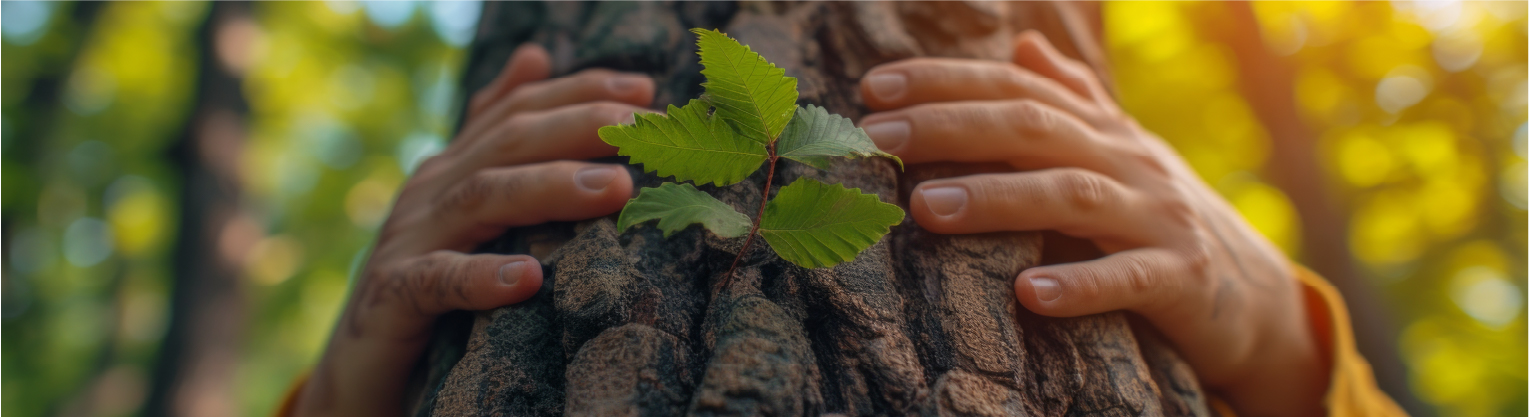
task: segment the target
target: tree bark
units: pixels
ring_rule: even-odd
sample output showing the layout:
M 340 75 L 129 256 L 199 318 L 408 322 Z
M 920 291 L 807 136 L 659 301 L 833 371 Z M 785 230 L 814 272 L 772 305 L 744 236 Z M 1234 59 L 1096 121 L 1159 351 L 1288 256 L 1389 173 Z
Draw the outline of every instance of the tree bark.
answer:
M 744 239 L 722 239 L 695 227 L 666 238 L 652 226 L 618 233 L 609 217 L 576 223 L 556 223 L 514 230 L 479 249 L 491 253 L 529 253 L 543 260 L 545 281 L 541 292 L 527 302 L 490 311 L 447 316 L 415 376 L 415 415 L 1008 415 L 1061 416 L 1212 415 L 1192 371 L 1152 329 L 1123 312 L 1060 320 L 1034 315 L 1015 302 L 1012 281 L 1022 269 L 1044 262 L 1084 256 L 1054 234 L 1016 233 L 953 236 L 929 234 L 907 219 L 882 241 L 853 260 L 829 269 L 807 270 L 782 261 L 763 245 L 752 246 L 731 281 L 721 281 Z M 477 90 L 497 74 L 515 46 L 535 41 L 552 51 L 555 75 L 596 67 L 648 73 L 659 83 L 656 107 L 700 96 L 702 79 L 690 27 L 720 28 L 798 78 L 802 100 L 856 120 L 866 112 L 858 96 L 858 78 L 875 65 L 917 55 L 1009 60 L 1013 36 L 1027 27 L 1043 31 L 1064 52 L 1104 69 L 1097 45 L 1097 16 L 1081 5 L 1043 3 L 491 3 L 486 6 L 464 82 L 467 91 Z M 784 161 L 773 182 L 781 186 L 804 177 L 842 183 L 906 207 L 907 193 L 921 180 L 998 169 L 955 165 L 912 167 L 902 175 L 887 160 L 840 160 L 827 172 Z M 700 187 L 744 212 L 758 206 L 764 171 L 729 187 Z M 655 186 L 663 180 L 630 167 L 638 186 Z

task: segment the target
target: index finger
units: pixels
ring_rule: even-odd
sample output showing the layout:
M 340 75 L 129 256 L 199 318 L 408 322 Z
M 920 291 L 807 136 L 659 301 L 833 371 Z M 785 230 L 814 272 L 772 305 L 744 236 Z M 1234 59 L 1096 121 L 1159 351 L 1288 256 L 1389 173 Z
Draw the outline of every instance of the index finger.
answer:
M 861 81 L 861 93 L 868 107 L 877 111 L 938 102 L 1030 99 L 1058 108 L 1092 122 L 1096 110 L 1088 101 L 1058 82 L 1011 63 L 965 59 L 939 58 L 913 58 L 875 67 Z

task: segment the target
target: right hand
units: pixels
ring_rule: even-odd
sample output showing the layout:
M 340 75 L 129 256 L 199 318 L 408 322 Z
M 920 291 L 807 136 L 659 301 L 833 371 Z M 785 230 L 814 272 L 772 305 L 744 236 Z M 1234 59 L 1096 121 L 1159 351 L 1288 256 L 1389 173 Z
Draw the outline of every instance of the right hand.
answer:
M 471 97 L 464 128 L 444 152 L 425 161 L 405 184 L 354 287 L 322 359 L 295 401 L 295 415 L 402 416 L 405 382 L 424 349 L 437 316 L 453 310 L 486 310 L 523 301 L 535 295 L 543 281 L 539 261 L 527 255 L 465 254 L 477 245 L 502 234 L 507 228 L 556 221 L 574 221 L 607 215 L 621 209 L 632 193 L 632 180 L 623 166 L 575 161 L 615 155 L 616 149 L 597 138 L 598 127 L 628 122 L 653 101 L 654 81 L 643 75 L 592 69 L 565 78 L 549 79 L 550 57 L 541 47 L 529 45 L 518 48 L 498 78 Z

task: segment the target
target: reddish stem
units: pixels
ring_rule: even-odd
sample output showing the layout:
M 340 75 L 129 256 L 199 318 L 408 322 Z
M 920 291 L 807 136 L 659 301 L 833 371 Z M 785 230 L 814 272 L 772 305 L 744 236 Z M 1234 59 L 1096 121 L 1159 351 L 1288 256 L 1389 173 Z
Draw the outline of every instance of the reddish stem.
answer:
M 767 203 L 776 165 L 778 158 L 776 154 L 775 143 L 771 142 L 768 146 L 769 166 L 765 184 L 763 188 L 760 206 L 758 214 L 753 220 L 753 224 L 746 240 L 721 283 L 719 290 L 725 287 L 732 277 L 741 259 L 747 252 L 758 231 L 765 209 Z

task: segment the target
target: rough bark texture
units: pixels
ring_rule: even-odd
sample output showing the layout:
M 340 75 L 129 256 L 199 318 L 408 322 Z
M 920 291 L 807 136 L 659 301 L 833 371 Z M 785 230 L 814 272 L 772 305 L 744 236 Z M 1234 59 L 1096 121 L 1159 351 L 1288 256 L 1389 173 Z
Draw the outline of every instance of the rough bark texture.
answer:
M 518 229 L 480 249 L 500 253 L 528 253 L 544 260 L 546 282 L 539 295 L 519 305 L 447 318 L 416 378 L 415 415 L 984 415 L 1073 416 L 1210 415 L 1191 371 L 1157 335 L 1120 313 L 1070 319 L 1043 318 L 1027 311 L 1013 297 L 1012 279 L 1023 269 L 1041 262 L 1043 235 L 1030 233 L 948 236 L 926 233 L 909 219 L 853 261 L 828 269 L 806 270 L 780 260 L 764 245 L 753 245 L 731 280 L 721 281 L 743 240 L 721 239 L 695 226 L 665 239 L 653 226 L 617 233 L 611 218 Z M 1066 52 L 1098 65 L 1093 16 L 1073 6 L 1044 3 L 494 3 L 487 6 L 465 82 L 469 92 L 489 82 L 518 44 L 536 41 L 551 50 L 556 75 L 598 66 L 647 73 L 659 80 L 657 107 L 699 96 L 701 78 L 690 27 L 720 28 L 799 78 L 801 100 L 855 119 L 865 112 L 857 94 L 858 79 L 874 65 L 914 56 L 944 56 L 1008 60 L 1012 36 L 1029 27 L 1044 31 Z M 980 167 L 918 167 L 901 176 L 888 161 L 857 158 L 823 172 L 784 160 L 773 183 L 782 185 L 808 177 L 858 188 L 905 206 L 908 191 L 921 180 L 978 171 Z M 700 187 L 746 213 L 758 207 L 764 171 L 730 187 Z M 633 169 L 639 186 L 655 186 L 661 180 Z

